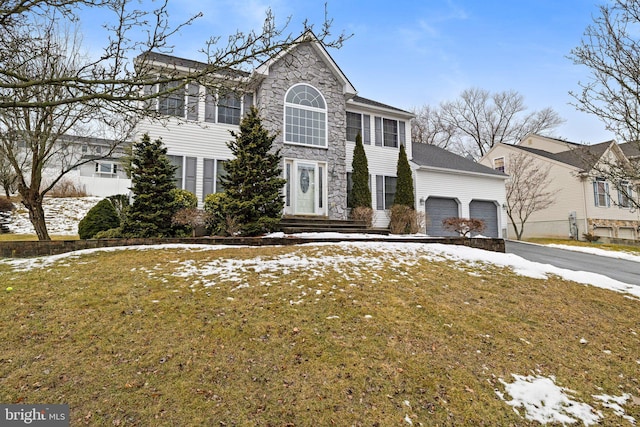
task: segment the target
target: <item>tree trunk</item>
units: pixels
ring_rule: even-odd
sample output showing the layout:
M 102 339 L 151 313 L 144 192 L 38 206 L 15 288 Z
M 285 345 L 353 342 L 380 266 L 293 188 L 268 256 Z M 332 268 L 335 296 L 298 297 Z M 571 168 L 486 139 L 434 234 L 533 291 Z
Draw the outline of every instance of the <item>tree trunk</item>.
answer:
M 43 206 L 43 199 L 39 191 L 29 189 L 31 188 L 21 186 L 18 191 L 22 197 L 22 204 L 28 209 L 30 221 L 33 226 L 39 241 L 40 240 L 51 240 L 47 229 L 46 224 Z
M 516 224 L 512 219 L 512 225 L 516 235 L 516 237 L 518 241 L 522 240 L 522 237 L 524 228 L 524 224 L 521 224 L 521 226 L 519 229 Z

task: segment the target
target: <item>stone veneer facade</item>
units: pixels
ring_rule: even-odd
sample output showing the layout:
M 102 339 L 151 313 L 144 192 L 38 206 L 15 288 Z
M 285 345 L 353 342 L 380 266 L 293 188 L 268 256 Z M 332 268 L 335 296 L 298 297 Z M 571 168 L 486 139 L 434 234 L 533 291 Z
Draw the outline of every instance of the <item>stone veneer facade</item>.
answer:
M 595 218 L 588 218 L 588 225 L 590 230 L 597 234 L 597 229 L 604 229 L 611 230 L 613 235 L 607 237 L 618 238 L 622 238 L 620 231 L 621 228 L 632 230 L 632 234 L 634 234 L 634 239 L 638 240 L 638 233 L 640 225 L 640 221 L 626 220 L 599 219 Z
M 345 98 L 343 94 L 343 87 L 310 44 L 300 44 L 270 66 L 269 72 L 256 91 L 256 103 L 265 126 L 270 132 L 278 134 L 274 144 L 275 149 L 281 148 L 282 158 L 300 159 L 327 162 L 327 211 L 330 219 L 347 219 L 347 176 L 346 153 L 346 119 Z M 307 83 L 320 91 L 326 101 L 328 126 L 328 148 L 321 148 L 284 144 L 283 130 L 284 120 L 284 97 L 289 88 L 300 83 Z

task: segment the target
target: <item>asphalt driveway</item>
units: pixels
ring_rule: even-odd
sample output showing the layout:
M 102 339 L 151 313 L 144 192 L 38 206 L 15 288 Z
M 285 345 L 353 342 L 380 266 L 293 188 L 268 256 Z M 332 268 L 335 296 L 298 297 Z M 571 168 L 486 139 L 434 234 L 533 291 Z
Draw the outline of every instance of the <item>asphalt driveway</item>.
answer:
M 505 248 L 507 253 L 512 253 L 530 261 L 548 264 L 561 268 L 577 271 L 587 271 L 601 274 L 624 283 L 640 286 L 640 263 L 626 260 L 589 254 L 544 246 L 518 242 L 514 241 L 505 241 Z

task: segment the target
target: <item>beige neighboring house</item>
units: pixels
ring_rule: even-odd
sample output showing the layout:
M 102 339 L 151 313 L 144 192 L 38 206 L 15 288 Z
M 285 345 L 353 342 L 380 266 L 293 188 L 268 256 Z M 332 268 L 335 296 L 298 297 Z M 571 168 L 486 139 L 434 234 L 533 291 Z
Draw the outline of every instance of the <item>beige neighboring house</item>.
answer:
M 612 160 L 637 160 L 639 154 L 637 148 L 630 144 L 617 144 L 614 140 L 592 145 L 584 145 L 538 135 L 531 134 L 515 145 L 497 144 L 480 159 L 480 163 L 509 174 L 509 158 L 523 153 L 542 168 L 550 167 L 550 184 L 548 189 L 556 192 L 554 204 L 547 209 L 533 213 L 525 224 L 523 238 L 534 237 L 551 237 L 584 239 L 583 233 L 591 233 L 606 239 L 639 239 L 640 213 L 618 188 L 623 185 L 634 200 L 638 198 L 637 183 L 625 181 L 613 183 L 598 174 L 598 165 L 606 164 Z M 515 238 L 513 226 L 509 223 L 508 238 Z

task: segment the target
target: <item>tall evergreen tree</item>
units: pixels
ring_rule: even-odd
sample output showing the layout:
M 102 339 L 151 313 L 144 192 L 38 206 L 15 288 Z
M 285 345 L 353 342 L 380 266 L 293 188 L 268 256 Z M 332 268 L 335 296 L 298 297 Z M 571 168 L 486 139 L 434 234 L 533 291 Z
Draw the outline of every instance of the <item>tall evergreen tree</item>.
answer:
M 282 170 L 280 166 L 281 159 L 280 150 L 272 152 L 272 146 L 276 135 L 270 135 L 263 126 L 256 107 L 252 107 L 246 117 L 240 122 L 240 133 L 232 132 L 235 140 L 229 142 L 228 146 L 235 157 L 225 163 L 226 175 L 220 179 L 225 189 L 225 199 L 224 214 L 238 224 L 241 235 L 256 235 L 273 231 L 279 222 L 283 210 L 284 204 L 282 189 L 286 182 L 282 177 Z
M 412 172 L 409 164 L 404 145 L 401 145 L 400 148 L 397 166 L 397 184 L 394 204 L 407 206 L 412 209 L 415 209 L 415 199 Z
M 172 218 L 177 209 L 175 198 L 171 190 L 176 188 L 174 178 L 176 167 L 171 164 L 167 156 L 167 150 L 159 138 L 152 142 L 148 134 L 144 134 L 141 141 L 134 143 L 131 164 L 132 191 L 134 195 L 134 200 L 123 225 L 123 232 L 124 236 L 143 237 L 165 237 L 173 235 Z
M 352 187 L 351 196 L 349 202 L 349 207 L 353 208 L 360 207 L 366 207 L 371 208 L 372 202 L 371 192 L 369 186 L 369 176 L 368 163 L 362 140 L 361 134 L 359 132 L 356 137 L 356 144 L 354 150 L 352 164 Z

